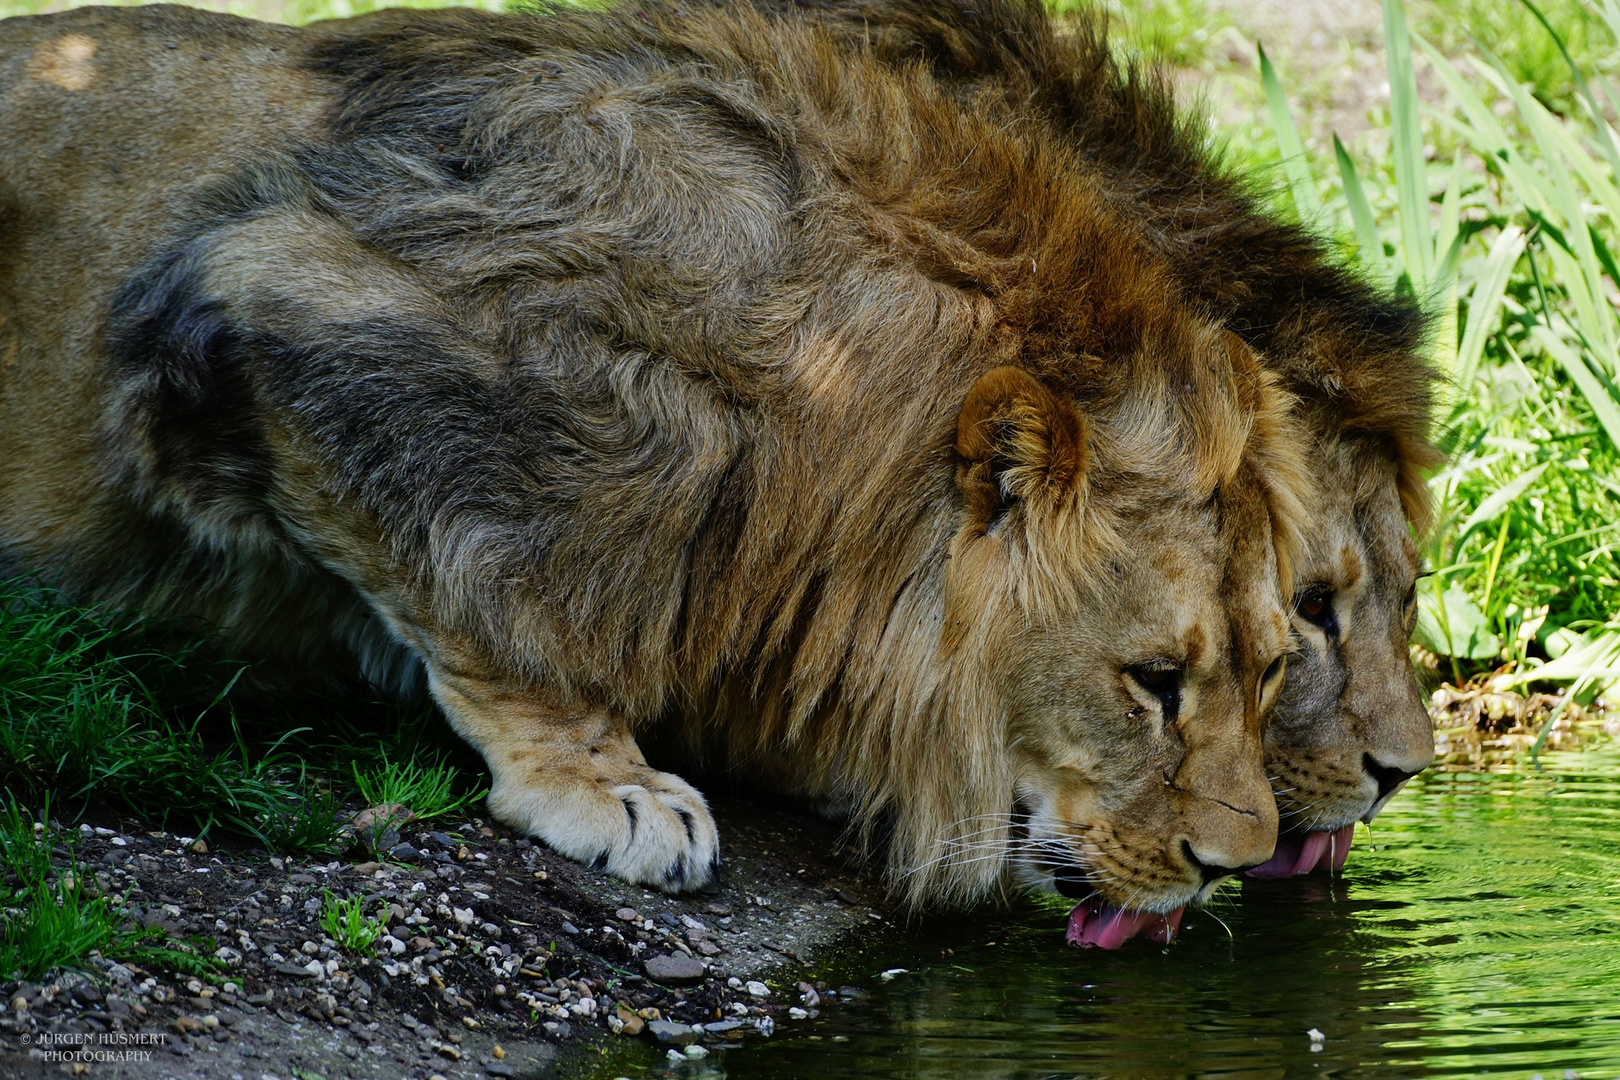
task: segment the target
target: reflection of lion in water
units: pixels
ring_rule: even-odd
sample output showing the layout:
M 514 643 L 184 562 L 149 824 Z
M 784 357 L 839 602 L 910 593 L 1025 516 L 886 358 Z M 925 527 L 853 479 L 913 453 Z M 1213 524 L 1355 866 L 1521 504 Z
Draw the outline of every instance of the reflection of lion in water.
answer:
M 1000 841 L 1016 832 L 1023 875 L 1142 907 L 1169 909 L 1270 852 L 1277 818 L 1260 761 L 1260 720 L 1280 682 L 1299 471 L 1285 401 L 1239 339 L 1177 304 L 1171 281 L 1078 159 L 1039 129 L 959 105 L 927 78 L 841 51 L 825 35 L 757 14 L 638 6 L 615 13 L 521 17 L 401 11 L 296 31 L 175 8 L 89 10 L 9 21 L 0 54 L 0 335 L 0 551 L 82 596 L 213 619 L 245 650 L 360 668 L 397 686 L 419 667 L 451 722 L 489 762 L 496 816 L 627 879 L 683 889 L 708 880 L 719 844 L 703 798 L 680 778 L 647 767 L 632 733 L 663 721 L 769 786 L 848 807 L 861 827 L 883 826 L 893 867 L 913 900 L 968 899 L 1007 879 Z
M 1051 20 L 1039 0 L 765 0 L 790 6 L 859 50 L 900 65 L 919 64 L 982 107 L 997 99 L 1010 115 L 1041 117 L 1104 179 L 1114 208 L 1134 221 L 1183 289 L 1249 343 L 1299 401 L 1312 438 L 1309 465 L 1318 495 L 1297 576 L 1294 609 L 1298 648 L 1265 735 L 1268 774 L 1274 778 L 1286 834 L 1268 874 L 1344 858 L 1353 821 L 1371 818 L 1397 787 L 1433 758 L 1432 728 L 1407 657 L 1419 560 L 1408 523 L 1423 529 L 1429 512 L 1422 472 L 1439 458 L 1427 440 L 1434 373 L 1420 354 L 1423 321 L 1415 303 L 1392 299 L 1340 268 L 1325 243 L 1263 212 L 1245 184 L 1212 161 L 1203 127 L 1177 114 L 1167 83 L 1150 69 L 1120 66 L 1097 20 Z

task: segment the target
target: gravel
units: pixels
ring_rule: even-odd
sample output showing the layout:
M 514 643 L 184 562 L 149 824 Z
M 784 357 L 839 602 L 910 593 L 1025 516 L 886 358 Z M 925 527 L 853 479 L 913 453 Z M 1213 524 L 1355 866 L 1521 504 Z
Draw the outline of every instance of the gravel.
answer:
M 133 823 L 93 819 L 79 837 L 78 858 L 95 874 L 96 888 L 119 900 L 130 925 L 159 926 L 179 940 L 207 939 L 224 965 L 210 981 L 96 959 L 87 972 L 56 972 L 34 982 L 0 984 L 0 1076 L 60 1076 L 88 1047 L 102 1055 L 89 1063 L 96 1077 L 191 1078 L 307 1074 L 386 1080 L 433 1075 L 455 1078 L 537 1075 L 605 1040 L 625 1038 L 692 1049 L 769 1036 L 788 1007 L 751 992 L 764 978 L 802 979 L 807 960 L 857 929 L 863 941 L 892 925 L 873 879 L 844 860 L 835 826 L 722 797 L 713 801 L 726 845 L 726 878 L 707 895 L 669 897 L 603 877 L 486 821 L 412 828 L 383 863 L 358 850 L 352 859 L 271 856 L 211 835 L 207 850 Z M 318 913 L 326 890 L 339 897 L 361 897 L 366 915 L 387 920 L 386 932 L 369 958 L 347 952 L 321 932 Z M 837 992 L 821 985 L 822 1000 L 837 1001 Z

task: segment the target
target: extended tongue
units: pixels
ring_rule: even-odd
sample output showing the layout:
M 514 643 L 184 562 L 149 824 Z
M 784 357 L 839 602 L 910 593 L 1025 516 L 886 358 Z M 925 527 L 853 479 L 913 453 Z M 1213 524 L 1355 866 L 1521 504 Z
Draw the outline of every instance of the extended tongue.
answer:
M 1169 943 L 1176 936 L 1184 908 L 1178 908 L 1167 914 L 1131 911 L 1093 900 L 1079 905 L 1071 912 L 1066 937 L 1069 944 L 1081 948 L 1116 949 L 1140 934 L 1160 943 Z
M 1347 859 L 1353 836 L 1353 824 L 1333 832 L 1285 833 L 1279 836 L 1274 854 L 1268 861 L 1247 871 L 1246 876 L 1254 878 L 1276 878 L 1306 874 L 1318 869 L 1340 870 Z

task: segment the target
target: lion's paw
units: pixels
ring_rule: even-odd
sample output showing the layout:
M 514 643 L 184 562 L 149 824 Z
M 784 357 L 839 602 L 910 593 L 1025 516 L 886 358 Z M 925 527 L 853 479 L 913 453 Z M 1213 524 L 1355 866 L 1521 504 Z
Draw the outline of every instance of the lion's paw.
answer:
M 561 853 L 630 882 L 675 892 L 697 889 L 713 880 L 719 864 L 718 830 L 702 795 L 678 776 L 642 767 L 623 779 L 584 776 L 572 769 L 538 769 L 519 784 L 503 777 L 494 784 L 488 803 L 495 816 L 513 827 L 537 836 Z

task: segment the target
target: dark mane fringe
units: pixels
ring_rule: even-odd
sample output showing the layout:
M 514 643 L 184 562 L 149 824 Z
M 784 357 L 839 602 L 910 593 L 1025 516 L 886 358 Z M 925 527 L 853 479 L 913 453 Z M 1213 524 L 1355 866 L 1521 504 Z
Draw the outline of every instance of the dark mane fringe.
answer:
M 1265 213 L 1255 184 L 1234 174 L 1208 149 L 1198 117 L 1180 112 L 1167 75 L 1150 64 L 1120 60 L 1109 45 L 1106 15 L 1094 11 L 1055 21 L 1040 0 L 761 0 L 768 6 L 816 20 L 847 43 L 898 65 L 920 65 L 972 98 L 1002 98 L 1017 115 L 1037 114 L 1066 136 L 1088 165 L 1100 171 L 1123 212 L 1136 220 L 1184 289 L 1259 352 L 1300 401 L 1314 428 L 1341 438 L 1365 439 L 1397 463 L 1403 506 L 1418 529 L 1426 527 L 1430 511 L 1423 476 L 1442 457 L 1429 441 L 1436 372 L 1420 354 L 1428 324 L 1420 304 L 1369 284 L 1310 231 Z

